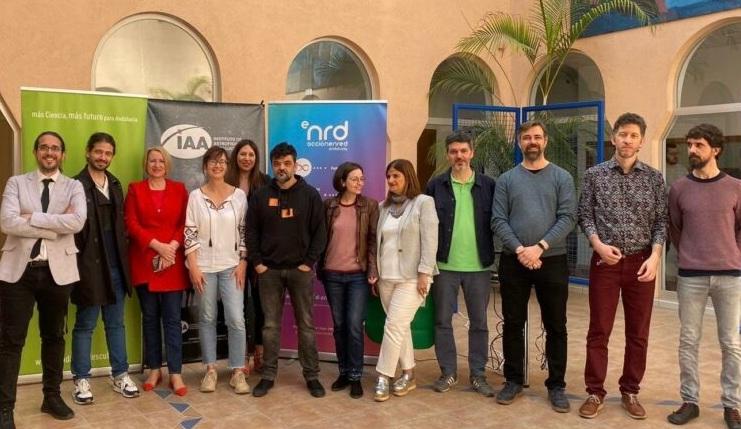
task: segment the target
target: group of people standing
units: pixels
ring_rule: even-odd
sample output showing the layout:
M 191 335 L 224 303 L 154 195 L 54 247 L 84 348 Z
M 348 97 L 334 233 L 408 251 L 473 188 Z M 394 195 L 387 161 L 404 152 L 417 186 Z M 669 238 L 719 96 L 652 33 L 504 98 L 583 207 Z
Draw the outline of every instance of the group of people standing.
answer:
M 67 302 L 70 296 L 78 308 L 71 346 L 76 404 L 93 403 L 89 382 L 91 334 L 102 312 L 114 389 L 127 398 L 139 396 L 138 386 L 129 378 L 123 319 L 124 297 L 136 289 L 143 314 L 145 363 L 149 370 L 142 389 L 151 390 L 163 380 L 163 339 L 170 387 L 178 395 L 188 394 L 180 373 L 182 366 L 180 311 L 183 293 L 192 284 L 198 299 L 201 352 L 206 371 L 199 390 L 212 393 L 217 387 L 216 324 L 217 302 L 221 298 L 228 333 L 230 385 L 237 394 L 267 395 L 277 376 L 284 297 L 288 291 L 298 329 L 298 356 L 310 395 L 323 397 L 312 312 L 314 271 L 324 286 L 332 314 L 339 373 L 331 388 L 334 392 L 349 388 L 351 398 L 363 397 L 364 323 L 370 294 L 379 296 L 386 315 L 373 398 L 380 402 L 409 393 L 417 387 L 411 321 L 430 293 L 435 302 L 435 350 L 441 373 L 432 388 L 445 393 L 458 383 L 457 355 L 452 323 L 461 287 L 468 315 L 469 382 L 473 390 L 506 406 L 522 395 L 524 380 L 525 327 L 530 290 L 534 288 L 546 334 L 548 402 L 557 413 L 571 410 L 566 392 L 568 268 L 567 237 L 578 223 L 594 250 L 590 266 L 589 317 L 584 378 L 588 395 L 578 415 L 594 419 L 604 406 L 608 345 L 620 296 L 625 310 L 626 349 L 620 387 L 621 403 L 631 418 L 647 418 L 637 396 L 645 370 L 656 274 L 668 233 L 679 254 L 680 362 L 683 405 L 667 419 L 680 425 L 699 415 L 698 347 L 707 295 L 713 299 L 723 359 L 721 381 L 725 421 L 730 429 L 741 428 L 741 343 L 739 336 L 741 291 L 741 182 L 721 172 L 716 163 L 723 149 L 723 135 L 716 127 L 702 123 L 686 135 L 692 172 L 674 183 L 668 195 L 661 173 L 638 160 L 647 125 L 638 114 L 621 114 L 613 128 L 614 158 L 586 171 L 578 198 L 571 174 L 545 158 L 548 137 L 545 124 L 536 120 L 522 123 L 517 134 L 524 161 L 495 180 L 471 168 L 474 151 L 472 135 L 458 131 L 445 139 L 449 169 L 421 187 L 411 161 L 396 159 L 386 166 L 387 196 L 380 203 L 362 194 L 365 178 L 362 165 L 349 161 L 338 166 L 333 180 L 336 196 L 323 201 L 317 191 L 296 173 L 296 148 L 283 142 L 270 151 L 273 179 L 260 173 L 257 145 L 243 139 L 230 154 L 220 147 L 208 148 L 201 161 L 206 183 L 189 194 L 181 183 L 166 178 L 172 163 L 163 147 L 148 148 L 144 161 L 147 179 L 131 184 L 125 199 L 119 181 L 107 170 L 115 154 L 115 140 L 105 132 L 92 135 L 86 149 L 87 165 L 73 181 L 60 174 L 65 142 L 54 132 L 41 133 L 33 146 L 39 170 L 8 180 L 0 209 L 5 240 L 0 267 L 0 427 L 12 427 L 20 355 L 34 303 L 38 303 L 42 348 L 44 411 L 61 420 L 75 416 L 60 397 Z M 490 337 L 487 322 L 495 237 L 504 245 L 498 267 L 504 323 L 504 387 L 496 393 L 485 377 Z M 263 374 L 253 389 L 249 384 L 245 321 L 246 294 L 255 297 L 258 348 L 254 354 Z

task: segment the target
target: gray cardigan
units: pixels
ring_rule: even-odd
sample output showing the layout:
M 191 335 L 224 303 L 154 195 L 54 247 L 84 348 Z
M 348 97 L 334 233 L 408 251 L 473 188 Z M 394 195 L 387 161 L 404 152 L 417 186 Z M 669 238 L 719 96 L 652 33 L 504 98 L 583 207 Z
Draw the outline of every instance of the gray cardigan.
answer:
M 419 272 L 433 276 L 439 273 L 436 264 L 436 259 L 438 235 L 438 221 L 433 198 L 424 194 L 420 194 L 412 200 L 401 217 L 397 234 L 398 252 L 401 273 L 404 278 L 409 280 L 416 279 Z M 392 257 L 392 255 L 381 255 L 382 238 L 382 231 L 383 225 L 389 215 L 389 208 L 382 204 L 380 208 L 378 227 L 377 253 L 378 257 L 377 265 L 380 279 L 384 278 L 380 258 L 385 257 Z

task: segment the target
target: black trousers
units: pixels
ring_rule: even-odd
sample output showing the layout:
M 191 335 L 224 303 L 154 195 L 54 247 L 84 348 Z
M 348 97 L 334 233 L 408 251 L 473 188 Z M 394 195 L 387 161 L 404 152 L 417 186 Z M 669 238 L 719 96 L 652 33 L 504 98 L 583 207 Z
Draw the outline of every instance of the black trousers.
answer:
M 23 275 L 17 283 L 0 282 L 0 408 L 14 408 L 16 399 L 17 381 L 20 369 L 21 354 L 25 341 L 30 320 L 33 314 L 34 304 L 38 306 L 38 320 L 41 339 L 41 357 L 43 390 L 44 396 L 60 395 L 60 387 L 63 377 L 66 317 L 72 285 L 61 286 L 56 284 L 48 267 L 27 267 Z
M 549 376 L 544 383 L 548 389 L 565 388 L 565 374 L 567 359 L 566 305 L 568 296 L 568 274 L 567 255 L 562 255 L 542 258 L 542 267 L 537 270 L 531 270 L 520 264 L 515 254 L 503 254 L 500 259 L 499 274 L 504 322 L 503 342 L 504 364 L 504 375 L 507 381 L 523 384 L 524 378 L 524 326 L 527 319 L 527 312 L 531 289 L 534 287 L 541 312 L 541 317 L 546 333 L 546 354 Z

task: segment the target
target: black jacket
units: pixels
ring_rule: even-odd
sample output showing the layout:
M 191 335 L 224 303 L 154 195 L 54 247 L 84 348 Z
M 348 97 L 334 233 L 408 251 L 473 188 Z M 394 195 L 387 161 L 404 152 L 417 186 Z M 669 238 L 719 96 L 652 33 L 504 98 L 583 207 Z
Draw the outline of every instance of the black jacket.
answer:
M 495 185 L 494 179 L 482 173 L 476 172 L 473 186 L 471 190 L 474 204 L 474 217 L 476 241 L 480 262 L 483 267 L 487 267 L 494 263 L 494 255 L 493 234 L 490 226 Z M 437 213 L 439 221 L 437 261 L 447 262 L 451 245 L 455 213 L 455 199 L 450 178 L 451 168 L 433 178 L 428 182 L 425 193 L 434 198 Z
M 327 235 L 323 203 L 317 190 L 303 180 L 301 176 L 296 176 L 297 181 L 290 189 L 282 190 L 274 179 L 266 186 L 257 190 L 250 196 L 247 217 L 247 236 L 248 258 L 253 265 L 265 264 L 268 268 L 279 269 L 295 268 L 302 264 L 312 267 L 319 259 L 326 245 Z
M 107 305 L 115 303 L 115 294 L 113 290 L 101 232 L 102 222 L 97 200 L 99 194 L 86 166 L 75 178 L 81 182 L 85 192 L 87 204 L 87 219 L 82 230 L 75 235 L 75 242 L 79 252 L 77 256 L 80 279 L 74 286 L 71 297 L 72 302 L 77 305 L 85 306 L 98 305 Z M 112 204 L 114 233 L 118 250 L 118 256 L 124 283 L 128 295 L 131 295 L 126 233 L 124 223 L 124 211 L 122 185 L 116 177 L 106 171 L 109 189 L 109 196 Z

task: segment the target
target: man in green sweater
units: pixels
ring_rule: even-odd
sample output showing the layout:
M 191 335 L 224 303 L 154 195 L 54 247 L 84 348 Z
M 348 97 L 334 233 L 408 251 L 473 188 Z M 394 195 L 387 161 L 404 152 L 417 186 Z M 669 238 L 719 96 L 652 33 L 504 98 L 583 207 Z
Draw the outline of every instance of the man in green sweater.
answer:
M 521 124 L 519 131 L 519 143 L 524 159 L 522 163 L 498 177 L 494 196 L 492 228 L 504 245 L 499 267 L 504 323 L 503 345 L 505 386 L 497 395 L 497 403 L 509 405 L 522 393 L 524 379 L 524 328 L 531 288 L 535 288 L 546 333 L 546 353 L 549 375 L 545 383 L 552 408 L 558 412 L 568 412 L 571 408 L 565 392 L 565 375 L 567 355 L 566 306 L 568 294 L 568 273 L 566 239 L 576 224 L 576 198 L 573 180 L 568 172 L 545 159 L 544 151 L 548 141 L 545 125 L 539 121 L 529 121 Z

